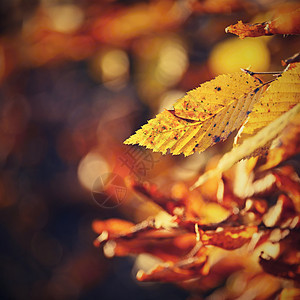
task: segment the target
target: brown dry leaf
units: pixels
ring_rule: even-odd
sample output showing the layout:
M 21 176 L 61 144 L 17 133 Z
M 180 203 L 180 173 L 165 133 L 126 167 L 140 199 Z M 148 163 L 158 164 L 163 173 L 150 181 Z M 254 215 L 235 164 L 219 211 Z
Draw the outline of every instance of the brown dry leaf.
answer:
M 141 234 L 132 239 L 126 240 L 126 237 L 118 237 L 109 240 L 104 243 L 104 251 L 105 255 L 109 257 L 118 256 L 126 256 L 132 254 L 136 254 L 147 253 L 155 256 L 165 261 L 176 262 L 180 260 L 192 250 L 195 244 L 195 238 L 193 234 L 184 234 L 180 232 L 173 231 L 171 235 L 163 231 L 153 231 L 146 234 Z M 177 236 L 180 235 L 180 238 Z
M 191 194 L 187 185 L 182 183 L 175 184 L 172 188 L 171 193 L 165 194 L 159 191 L 156 185 L 148 182 L 140 182 L 132 180 L 131 182 L 131 186 L 133 190 L 145 196 L 149 200 L 154 202 L 171 215 L 180 218 L 184 217 L 186 219 L 193 219 L 198 217 L 205 218 L 204 214 L 209 213 L 209 206 L 204 204 L 201 193 L 196 192 Z M 205 205 L 205 211 L 201 208 Z M 214 210 L 213 214 L 216 215 L 216 210 Z
M 125 256 L 131 254 L 135 254 L 146 253 L 154 255 L 166 261 L 177 261 L 192 250 L 196 242 L 195 235 L 179 228 L 162 228 L 153 217 L 138 224 L 129 226 L 132 223 L 116 219 L 111 219 L 104 221 L 95 221 L 93 225 L 95 231 L 100 234 L 95 241 L 95 246 L 104 245 L 104 252 L 108 257 L 119 256 Z M 174 223 L 175 227 L 178 224 Z
M 225 28 L 225 32 L 228 33 L 232 33 L 237 35 L 242 39 L 246 37 L 256 37 L 264 35 L 267 35 L 265 29 L 266 25 L 265 23 L 257 24 L 251 25 L 253 24 L 244 24 L 241 20 L 237 23 L 229 26 Z
M 263 258 L 263 253 L 259 258 L 259 262 L 265 272 L 269 273 L 275 276 L 281 277 L 294 280 L 299 282 L 300 280 L 300 264 L 290 264 L 285 262 L 281 260 L 277 260 L 270 257 Z
M 201 152 L 218 142 L 227 139 L 231 132 L 240 127 L 243 122 L 251 111 L 253 106 L 257 101 L 262 90 L 260 81 L 249 75 L 242 72 L 236 72 L 236 73 L 219 76 L 213 80 L 202 84 L 196 89 L 188 92 L 186 96 L 176 102 L 172 111 L 165 110 L 150 121 L 124 142 L 126 144 L 138 144 L 151 149 L 155 152 L 162 152 L 164 155 L 169 149 L 172 154 L 177 155 L 182 153 L 186 156 L 190 155 L 197 151 Z
M 286 193 L 291 199 L 292 200 L 297 212 L 300 213 L 300 179 L 297 174 L 293 169 L 293 168 L 289 166 L 285 166 L 274 172 L 273 173 L 276 179 L 276 184 L 279 190 L 280 190 Z
M 279 226 L 285 223 L 285 221 L 290 220 L 291 220 L 295 217 L 297 217 L 297 213 L 295 209 L 295 207 L 291 199 L 283 194 L 281 194 L 278 198 L 278 199 L 275 205 L 270 208 L 266 214 L 264 214 L 263 219 L 264 224 L 268 227 Z
M 194 257 L 188 258 L 177 263 L 170 262 L 157 266 L 153 269 L 146 273 L 141 270 L 137 273 L 137 279 L 140 281 L 152 281 L 169 282 L 173 282 L 186 280 L 193 279 L 199 277 L 204 274 L 208 272 L 207 260 L 208 256 L 203 253 L 202 255 Z
M 206 231 L 200 230 L 200 239 L 204 245 L 211 245 L 222 248 L 228 250 L 233 250 L 239 248 L 251 240 L 253 234 L 257 232 L 257 226 L 251 226 L 247 227 L 245 226 L 238 227 L 225 227 L 227 228 L 220 227 L 215 230 L 211 231 Z
M 225 30 L 226 33 L 232 33 L 238 35 L 242 39 L 246 37 L 255 37 L 267 35 L 280 34 L 300 34 L 300 7 L 294 11 L 287 13 L 282 14 L 273 20 L 268 22 L 261 23 L 255 24 L 244 24 L 241 20 L 236 24 L 228 26 Z
M 167 196 L 158 191 L 156 185 L 146 182 L 140 183 L 142 182 L 132 181 L 131 183 L 131 187 L 137 192 L 141 193 L 142 194 L 153 201 L 161 207 L 166 211 L 172 215 L 174 215 L 174 211 L 176 208 L 180 208 L 184 206 L 185 206 L 185 199 L 181 198 L 179 199 L 175 199 L 170 196 Z

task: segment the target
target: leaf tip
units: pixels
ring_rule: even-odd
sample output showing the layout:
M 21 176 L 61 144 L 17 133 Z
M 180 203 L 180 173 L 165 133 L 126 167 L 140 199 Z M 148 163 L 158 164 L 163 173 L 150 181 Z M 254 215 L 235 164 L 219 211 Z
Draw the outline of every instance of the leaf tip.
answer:
M 190 191 L 192 191 L 197 188 L 204 184 L 205 182 L 215 176 L 219 175 L 222 172 L 217 168 L 208 171 L 201 175 L 198 179 L 194 184 L 194 185 L 190 187 Z
M 145 272 L 143 270 L 139 270 L 136 275 L 136 279 L 139 281 L 144 281 L 144 280 L 146 276 L 145 277 Z
M 123 144 L 128 145 L 132 145 L 137 144 L 137 142 L 135 138 L 134 140 L 135 135 L 135 134 L 131 136 L 124 141 Z

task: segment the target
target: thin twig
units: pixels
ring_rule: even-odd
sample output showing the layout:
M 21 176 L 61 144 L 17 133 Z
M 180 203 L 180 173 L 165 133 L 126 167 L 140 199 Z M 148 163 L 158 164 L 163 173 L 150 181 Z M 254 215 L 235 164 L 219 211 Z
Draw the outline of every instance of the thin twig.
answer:
M 282 71 L 277 71 L 261 72 L 255 72 L 245 69 L 241 68 L 242 71 L 252 76 L 257 75 L 270 75 L 279 76 L 284 72 Z

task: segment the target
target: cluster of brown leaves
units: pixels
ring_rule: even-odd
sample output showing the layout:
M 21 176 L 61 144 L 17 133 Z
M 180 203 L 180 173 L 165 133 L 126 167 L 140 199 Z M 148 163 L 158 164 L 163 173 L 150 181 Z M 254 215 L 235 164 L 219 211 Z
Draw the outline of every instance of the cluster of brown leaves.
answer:
M 248 118 L 255 147 L 261 147 L 260 142 L 267 137 L 268 148 L 274 138 L 281 134 L 273 143 L 266 158 L 252 157 L 233 166 L 236 161 L 246 157 L 245 152 L 239 159 L 236 151 L 225 157 L 233 164 L 220 160 L 225 167 L 218 166 L 202 181 L 199 190 L 189 191 L 186 183 L 178 182 L 169 194 L 161 193 L 155 185 L 143 182 L 132 181 L 129 187 L 149 201 L 156 203 L 162 210 L 158 213 L 137 224 L 119 219 L 112 219 L 94 222 L 93 229 L 99 235 L 94 244 L 102 248 L 107 257 L 148 254 L 156 258 L 150 269 L 138 271 L 136 276 L 139 281 L 175 282 L 193 293 L 196 299 L 200 299 L 204 296 L 210 299 L 264 299 L 268 298 L 295 299 L 300 295 L 300 290 L 296 288 L 300 280 L 300 242 L 299 238 L 300 218 L 300 197 L 299 160 L 300 145 L 299 96 L 298 88 L 299 80 L 299 65 L 295 64 L 272 82 L 259 101 L 254 97 L 264 85 L 261 81 L 246 74 L 238 73 L 220 76 L 192 91 L 175 103 L 174 110 L 164 111 L 125 142 L 129 144 L 139 144 L 156 151 L 164 153 L 169 149 L 172 154 L 183 153 L 190 156 L 197 148 L 201 152 L 211 145 L 225 138 Z M 235 33 L 242 38 L 274 34 L 299 34 L 299 9 L 275 16 L 272 21 L 253 25 L 246 25 L 240 22 L 227 28 L 227 32 Z M 205 10 L 204 3 L 208 8 L 209 0 L 202 3 L 196 2 L 199 10 Z M 225 128 L 230 122 L 234 123 L 228 132 Z M 216 129 L 224 134 L 214 135 Z M 271 105 L 278 105 L 277 109 L 270 109 Z M 245 143 L 243 148 L 249 148 L 250 143 Z M 247 84 L 246 89 L 241 88 L 243 83 Z M 248 116 L 253 110 L 252 119 Z M 236 115 L 245 112 L 240 118 Z M 264 129 L 255 134 L 262 126 Z M 296 56 L 291 62 L 297 62 Z M 292 101 L 289 96 L 294 93 Z M 250 109 L 243 108 L 246 104 Z M 242 106 L 235 109 L 238 104 Z M 223 127 L 218 129 L 220 123 Z
M 137 280 L 145 281 L 177 282 L 182 286 L 198 293 L 210 293 L 216 289 L 215 293 L 222 293 L 224 299 L 231 299 L 238 296 L 273 297 L 280 294 L 282 299 L 299 295 L 299 291 L 292 284 L 300 281 L 300 246 L 299 234 L 300 222 L 299 218 L 300 204 L 299 166 L 297 161 L 300 150 L 300 123 L 298 114 L 285 129 L 264 161 L 254 158 L 241 162 L 235 167 L 223 174 L 222 178 L 213 178 L 196 191 L 191 192 L 181 183 L 179 194 L 162 195 L 153 184 L 133 182 L 131 186 L 133 190 L 159 205 L 163 212 L 138 224 L 116 219 L 94 222 L 93 227 L 99 235 L 94 244 L 103 246 L 106 256 L 125 256 L 131 254 L 149 253 L 163 261 L 147 272 L 140 270 L 137 274 Z M 212 216 L 218 214 L 219 208 L 226 212 L 227 216 L 219 222 L 210 222 Z M 241 280 L 242 271 L 248 271 L 243 276 L 244 289 L 237 289 L 237 280 Z M 282 279 L 288 279 L 289 284 L 284 285 Z M 258 282 L 264 282 L 264 288 Z

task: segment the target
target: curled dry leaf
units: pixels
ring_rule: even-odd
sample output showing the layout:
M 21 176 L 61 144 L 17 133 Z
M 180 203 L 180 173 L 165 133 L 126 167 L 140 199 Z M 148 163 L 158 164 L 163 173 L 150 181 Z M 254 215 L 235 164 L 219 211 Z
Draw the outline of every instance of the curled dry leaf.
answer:
M 125 256 L 131 254 L 148 253 L 156 256 L 164 260 L 171 261 L 178 261 L 183 256 L 189 253 L 195 245 L 196 240 L 194 234 L 189 233 L 179 228 L 162 228 L 158 229 L 155 225 L 155 220 L 153 217 L 138 224 L 129 226 L 124 231 L 124 228 L 120 228 L 118 233 L 114 230 L 124 223 L 126 227 L 130 223 L 122 220 L 112 219 L 105 221 L 95 221 L 93 226 L 95 231 L 100 234 L 95 241 L 95 246 L 103 245 L 105 254 L 110 257 L 115 256 Z M 103 228 L 103 231 L 99 232 L 99 228 Z
M 135 181 L 131 181 L 131 187 L 137 192 L 141 193 L 142 194 L 153 201 L 161 207 L 166 211 L 172 215 L 174 215 L 174 211 L 176 208 L 180 208 L 184 205 L 185 201 L 186 200 L 182 198 L 180 199 L 175 199 L 172 197 L 167 196 L 158 191 L 156 185 L 145 182 L 143 183 Z
M 146 273 L 141 270 L 137 273 L 137 279 L 141 281 L 152 281 L 171 282 L 182 281 L 187 280 L 192 278 L 196 278 L 206 274 L 208 270 L 207 261 L 208 258 L 206 254 L 203 253 L 202 255 L 190 258 L 188 258 L 177 263 L 173 263 L 171 262 L 156 266 L 155 268 Z
M 240 21 L 236 24 L 228 26 L 225 30 L 226 33 L 232 33 L 238 35 L 242 39 L 246 37 L 256 37 L 268 35 L 279 34 L 287 35 L 288 34 L 300 34 L 300 7 L 294 11 L 287 13 L 282 14 L 273 20 L 267 22 L 255 24 L 246 24 Z
M 257 24 L 246 24 L 241 21 L 238 21 L 238 23 L 233 25 L 228 26 L 225 30 L 226 33 L 232 33 L 237 35 L 242 39 L 246 37 L 255 37 L 264 35 L 268 35 L 265 29 L 266 25 L 265 23 Z
M 300 212 L 300 180 L 297 174 L 293 169 L 294 168 L 290 167 L 286 166 L 287 167 L 275 171 L 274 174 L 276 178 L 276 184 L 279 190 L 280 190 L 286 193 L 291 199 L 295 208 L 298 213 Z
M 220 227 L 213 231 L 204 231 L 200 230 L 200 239 L 204 245 L 211 245 L 222 248 L 228 250 L 232 250 L 237 249 L 241 247 L 248 242 L 249 242 L 253 234 L 257 232 L 257 226 L 251 226 L 247 227 L 245 226 L 241 226 L 239 227 L 230 227 L 224 228 Z
M 293 203 L 290 198 L 286 196 L 282 193 L 278 198 L 278 199 L 275 205 L 270 208 L 266 214 L 264 214 L 263 219 L 264 224 L 268 227 L 278 226 L 282 226 L 288 219 L 291 219 L 297 216 L 297 212 L 296 211 Z
M 187 220 L 203 217 L 209 215 L 210 208 L 206 205 L 205 212 L 202 208 L 204 204 L 204 200 L 202 199 L 201 194 L 196 191 L 194 193 L 190 193 L 188 185 L 182 183 L 180 184 L 175 184 L 172 188 L 171 193 L 167 194 L 162 193 L 158 190 L 156 185 L 145 181 L 145 182 L 131 180 L 131 187 L 134 191 L 139 193 L 146 197 L 146 199 L 154 202 L 171 215 L 180 218 L 184 217 Z

